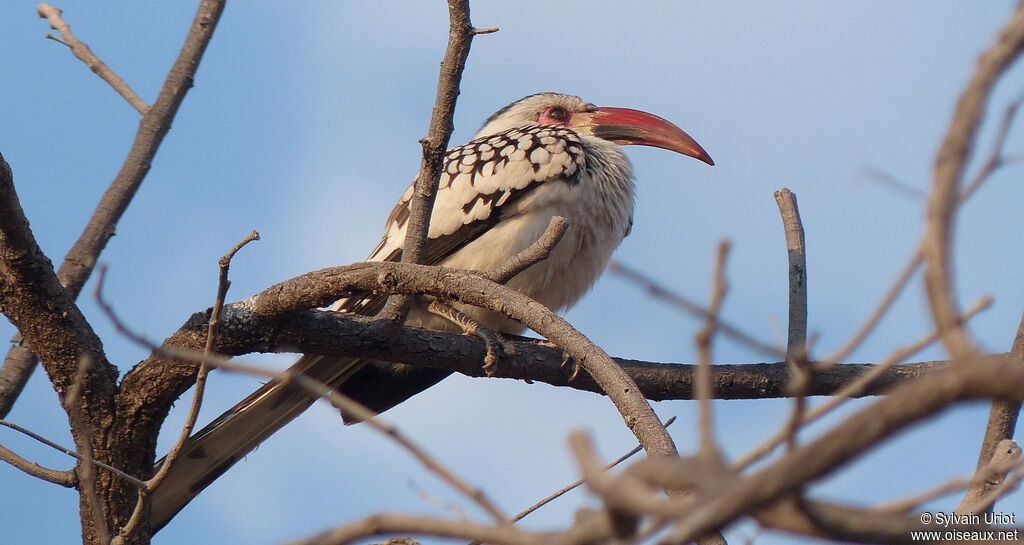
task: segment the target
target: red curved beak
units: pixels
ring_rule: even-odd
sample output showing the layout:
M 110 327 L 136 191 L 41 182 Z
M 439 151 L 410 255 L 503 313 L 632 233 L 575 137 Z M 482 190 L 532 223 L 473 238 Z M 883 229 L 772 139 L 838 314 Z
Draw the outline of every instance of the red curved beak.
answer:
M 578 113 L 574 115 L 570 126 L 588 129 L 589 134 L 620 144 L 628 144 L 652 146 L 674 151 L 697 159 L 713 166 L 714 162 L 706 151 L 690 136 L 674 124 L 658 116 L 638 110 L 624 108 L 600 107 L 595 112 L 583 114 Z

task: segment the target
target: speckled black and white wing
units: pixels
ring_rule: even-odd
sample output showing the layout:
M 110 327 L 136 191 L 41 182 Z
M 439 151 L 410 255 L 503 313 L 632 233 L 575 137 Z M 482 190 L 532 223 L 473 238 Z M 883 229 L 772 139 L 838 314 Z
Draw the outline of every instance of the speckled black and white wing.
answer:
M 531 126 L 510 129 L 498 134 L 479 138 L 447 151 L 432 214 L 424 261 L 428 264 L 437 264 L 485 232 L 510 212 L 516 211 L 516 204 L 532 191 L 545 184 L 553 183 L 576 184 L 585 166 L 585 153 L 579 136 L 570 129 L 548 126 Z M 388 218 L 384 237 L 369 256 L 368 261 L 399 261 L 407 230 L 414 187 L 409 186 Z M 334 309 L 371 314 L 379 307 L 378 297 L 352 298 L 337 302 Z

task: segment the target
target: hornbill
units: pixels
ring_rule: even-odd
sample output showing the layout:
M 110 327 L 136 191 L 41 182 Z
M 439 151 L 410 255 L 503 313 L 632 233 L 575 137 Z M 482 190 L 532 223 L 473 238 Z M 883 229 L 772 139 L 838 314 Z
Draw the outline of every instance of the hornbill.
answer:
M 714 164 L 703 148 L 680 128 L 657 116 L 632 109 L 598 107 L 575 96 L 540 92 L 507 105 L 488 118 L 473 141 L 447 151 L 430 222 L 424 263 L 489 272 L 539 239 L 555 215 L 568 219 L 568 229 L 549 257 L 515 276 L 506 284 L 556 311 L 571 307 L 599 278 L 616 247 L 630 232 L 634 207 L 634 182 L 631 164 L 620 146 L 634 144 L 663 148 Z M 150 521 L 154 531 L 164 525 L 201 490 L 268 437 L 307 409 L 315 400 L 296 386 L 271 381 L 191 437 L 164 481 L 152 492 Z M 383 412 L 444 379 L 450 371 L 332 356 L 304 354 L 292 368 L 326 384 L 377 412 Z M 400 261 L 414 189 L 410 185 L 388 218 L 384 237 L 370 255 L 368 261 Z M 461 333 L 463 327 L 427 310 L 428 303 L 421 298 L 412 305 L 405 323 L 411 326 Z M 525 327 L 494 313 L 453 303 L 454 308 L 485 328 L 498 333 L 520 334 Z M 334 310 L 366 315 L 380 311 L 387 296 L 372 294 L 340 300 L 332 306 Z

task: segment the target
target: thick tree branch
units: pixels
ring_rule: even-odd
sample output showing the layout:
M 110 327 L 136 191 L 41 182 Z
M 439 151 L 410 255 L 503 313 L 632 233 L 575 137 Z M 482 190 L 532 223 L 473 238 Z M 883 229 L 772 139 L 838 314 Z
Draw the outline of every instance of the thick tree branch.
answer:
M 270 288 L 245 302 L 255 312 L 272 314 L 284 311 L 321 306 L 351 290 L 394 292 L 400 285 L 403 292 L 434 296 L 449 301 L 463 302 L 502 314 L 523 324 L 560 346 L 599 383 L 620 412 L 627 426 L 651 455 L 673 455 L 677 452 L 671 438 L 629 376 L 605 353 L 558 315 L 520 293 L 491 281 L 477 273 L 403 263 L 380 263 L 369 266 L 362 264 L 327 269 L 304 275 Z
M 302 311 L 274 317 L 263 316 L 228 305 L 224 310 L 216 352 L 234 356 L 258 352 L 292 352 L 364 357 L 413 365 L 451 370 L 472 377 L 486 377 L 479 364 L 486 352 L 485 344 L 477 337 L 412 328 L 395 329 L 390 320 L 343 315 L 325 311 Z M 494 375 L 498 378 L 525 380 L 598 393 L 602 391 L 590 375 L 581 372 L 573 381 L 562 364 L 563 351 L 526 338 L 510 341 L 516 354 L 503 357 Z M 756 399 L 788 397 L 785 387 L 788 373 L 784 362 L 712 366 L 714 398 L 719 399 Z M 693 364 L 659 363 L 617 358 L 616 362 L 631 376 L 645 396 L 650 400 L 694 399 L 693 380 L 696 368 Z M 907 364 L 891 367 L 860 390 L 850 393 L 856 397 L 877 395 L 894 386 L 947 367 L 948 361 Z M 816 375 L 810 385 L 807 396 L 831 395 L 876 369 L 874 364 L 845 364 L 835 366 Z M 125 385 L 139 385 L 170 373 L 194 376 L 195 364 L 183 362 L 166 362 L 160 364 L 154 359 L 143 363 L 129 374 Z M 209 311 L 196 314 L 164 344 L 202 350 Z
M 94 371 L 87 374 L 84 381 L 82 398 L 83 412 L 89 415 L 98 403 L 108 402 L 113 398 L 117 371 L 106 362 L 101 343 L 68 293 L 61 285 L 53 271 L 52 264 L 36 243 L 17 196 L 10 167 L 0 154 L 0 313 L 5 314 L 43 358 L 50 378 L 62 400 L 73 383 L 81 357 L 90 357 L 95 364 Z
M 223 10 L 225 0 L 203 0 L 199 6 L 183 47 L 169 73 L 154 104 L 143 115 L 134 141 L 120 170 L 98 204 L 90 220 L 57 272 L 57 276 L 74 300 L 93 271 L 98 257 L 115 231 L 116 225 L 127 208 L 149 170 L 156 153 L 171 124 L 186 93 L 192 86 L 195 73 Z M 0 371 L 0 413 L 0 417 L 6 415 L 36 365 L 31 351 L 18 346 L 21 342 L 20 335 Z
M 497 312 L 523 323 L 562 347 L 585 369 L 593 376 L 621 412 L 626 423 L 649 452 L 670 453 L 675 451 L 671 439 L 634 383 L 607 355 L 556 314 L 522 294 L 486 279 L 482 274 L 436 267 L 402 263 L 362 263 L 354 265 L 324 269 L 303 275 L 272 287 L 240 304 L 239 309 L 270 315 L 323 306 L 353 291 L 371 291 L 430 295 L 446 300 L 466 303 Z M 149 403 L 135 408 L 140 411 L 165 411 L 187 383 L 184 379 L 195 367 L 190 365 L 181 376 L 171 381 L 177 388 L 153 389 L 146 380 L 138 382 L 148 371 L 133 372 L 125 377 L 121 387 L 139 387 Z M 166 378 L 167 368 L 162 366 L 159 371 Z

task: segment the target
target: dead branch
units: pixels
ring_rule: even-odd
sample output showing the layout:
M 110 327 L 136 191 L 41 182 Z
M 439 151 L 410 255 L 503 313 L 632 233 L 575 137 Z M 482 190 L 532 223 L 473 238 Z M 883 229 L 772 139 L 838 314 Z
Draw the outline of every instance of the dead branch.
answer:
M 979 454 L 977 467 L 978 471 L 990 466 L 996 460 L 996 456 L 1006 451 L 1006 441 L 1012 440 L 1021 408 L 1021 401 L 998 399 L 993 400 Z M 964 503 L 968 503 L 968 498 L 977 498 L 983 496 L 1000 484 L 1005 477 L 1005 473 L 1001 475 L 994 475 L 983 481 L 973 484 L 964 499 Z M 1023 314 L 1011 348 L 1011 355 L 1024 362 L 1024 316 Z
M 228 276 L 231 259 L 242 247 L 260 238 L 259 233 L 254 230 L 219 259 L 219 273 L 217 294 L 211 312 L 207 330 L 207 338 L 199 370 L 196 377 L 193 399 L 186 419 L 178 438 L 166 455 L 158 471 L 146 483 L 146 489 L 140 492 L 136 506 L 127 522 L 115 538 L 111 545 L 121 545 L 129 536 L 133 534 L 147 511 L 150 497 L 148 492 L 156 489 L 169 473 L 187 440 L 193 431 L 204 397 L 206 380 L 209 370 L 206 361 L 213 353 L 217 337 L 220 313 L 223 306 L 230 283 Z M 102 288 L 105 278 L 105 269 L 101 268 L 95 296 L 107 310 L 111 308 L 102 301 Z
M 39 16 L 48 19 L 52 29 L 57 30 L 61 35 L 61 39 L 49 34 L 45 37 L 52 39 L 69 47 L 75 57 L 82 61 L 98 76 L 105 81 L 141 114 L 145 115 L 150 108 L 130 87 L 129 85 L 92 52 L 89 46 L 74 36 L 69 25 L 61 18 L 62 10 L 42 2 L 37 9 Z
M 276 285 L 246 300 L 241 306 L 256 313 L 273 315 L 291 311 L 322 306 L 353 291 L 374 291 L 392 293 L 399 291 L 410 294 L 431 295 L 445 300 L 465 303 L 496 312 L 518 321 L 564 348 L 598 383 L 617 407 L 630 430 L 634 433 L 650 454 L 675 455 L 675 446 L 648 403 L 631 379 L 600 349 L 554 312 L 534 303 L 525 295 L 493 282 L 478 273 L 406 263 L 384 263 L 357 263 L 349 266 L 329 268 L 306 274 Z
M 908 426 L 962 401 L 989 398 L 1020 399 L 1024 392 L 1024 367 L 1009 359 L 997 360 L 972 357 L 944 370 L 895 389 L 887 396 L 849 417 L 818 438 L 794 450 L 777 461 L 748 476 L 741 477 L 698 504 L 692 511 L 681 513 L 681 522 L 672 533 L 667 543 L 682 543 L 695 536 L 720 528 L 740 514 L 769 503 L 828 473 L 840 465 L 862 454 L 885 438 Z
M 4 426 L 23 434 L 41 443 L 78 460 L 82 460 L 82 456 L 76 452 L 60 445 L 14 423 L 0 419 L 0 426 Z M 141 489 L 145 489 L 146 486 L 144 482 L 116 468 L 97 460 L 93 460 L 91 463 L 110 472 Z M 69 473 L 74 474 L 71 470 Z
M 120 170 L 100 200 L 91 218 L 78 239 L 69 251 L 57 272 L 57 276 L 74 301 L 93 271 L 99 255 L 115 232 L 116 226 L 148 172 L 157 151 L 167 133 L 185 95 L 192 86 L 197 68 L 216 27 L 224 7 L 224 0 L 201 0 L 184 44 L 164 83 L 154 104 L 142 117 L 135 139 Z M 36 350 L 33 340 L 19 328 L 19 334 L 0 371 L 0 407 L 0 417 L 7 414 L 38 361 L 32 352 Z M 21 347 L 22 335 L 30 348 Z M 94 365 L 104 365 L 100 359 L 94 359 Z M 65 377 L 74 375 L 71 370 Z
M 228 305 L 222 320 L 223 326 L 216 351 L 223 354 L 242 355 L 257 352 L 293 352 L 365 357 L 417 366 L 451 370 L 472 377 L 484 377 L 480 364 L 486 352 L 485 344 L 475 337 L 413 328 L 394 329 L 390 320 L 343 315 L 321 311 L 302 311 L 274 317 L 262 316 Z M 807 395 L 834 395 L 856 381 L 857 387 L 843 390 L 840 395 L 854 397 L 877 395 L 894 386 L 945 367 L 947 361 L 921 362 L 892 366 L 913 354 L 918 345 L 899 353 L 902 358 L 887 358 L 884 369 L 878 372 L 878 365 L 857 363 L 838 365 L 815 375 Z M 534 381 L 586 391 L 602 393 L 597 383 L 584 372 L 571 382 L 562 366 L 563 350 L 537 343 L 535 339 L 509 337 L 515 353 L 503 358 L 493 376 L 500 378 Z M 713 390 L 715 399 L 757 399 L 790 397 L 784 387 L 788 373 L 784 362 L 747 364 L 717 364 L 712 367 Z M 693 399 L 695 364 L 663 363 L 617 358 L 616 362 L 632 377 L 646 397 L 652 400 Z M 200 311 L 164 344 L 202 350 L 209 313 Z M 144 381 L 161 370 L 154 361 L 141 364 L 131 372 L 130 384 Z M 194 365 L 167 363 L 162 372 L 185 375 L 195 371 Z
M 0 444 L 0 460 L 5 462 L 33 477 L 65 487 L 70 488 L 74 487 L 77 482 L 77 478 L 73 471 L 59 470 L 43 467 L 36 463 L 27 460 Z M 5 424 L 1 419 L 0 424 Z
M 508 260 L 497 269 L 488 273 L 487 276 L 496 283 L 504 284 L 521 272 L 547 258 L 562 238 L 567 230 L 569 225 L 567 220 L 560 216 L 554 216 L 542 236 L 533 244 Z
M 934 171 L 934 187 L 929 200 L 927 218 L 927 234 L 923 243 L 923 252 L 926 263 L 925 281 L 929 304 L 936 326 L 942 335 L 944 344 L 955 359 L 973 353 L 974 344 L 969 335 L 957 322 L 959 311 L 952 279 L 951 240 L 954 218 L 960 195 L 959 188 L 992 87 L 1024 47 L 1024 6 L 1018 6 L 1015 13 L 1000 31 L 996 42 L 979 57 L 977 66 L 959 99 L 952 121 L 937 155 Z
M 461 80 L 474 36 L 478 34 L 494 32 L 498 29 L 479 31 L 471 24 L 469 0 L 448 0 L 449 19 L 450 23 L 448 44 L 441 65 L 436 96 L 427 135 L 420 142 L 422 149 L 421 166 L 414 183 L 414 195 L 410 203 L 410 212 L 402 254 L 402 263 L 423 263 L 422 255 L 428 235 L 430 219 L 443 165 L 443 160 L 454 126 L 453 121 L 456 102 L 460 91 Z M 408 300 L 403 294 L 389 300 L 381 315 L 395 319 L 404 317 L 408 310 Z
M 796 196 L 789 190 L 785 188 L 774 193 L 783 223 L 788 258 L 789 300 L 786 360 L 791 373 L 787 388 L 793 395 L 793 410 L 783 432 L 786 437 L 788 448 L 793 449 L 796 444 L 796 436 L 805 414 L 805 395 L 816 369 L 807 362 L 807 273 L 804 229 L 799 213 Z
M 96 299 L 117 330 L 134 342 L 164 358 L 189 360 L 200 363 L 202 369 L 217 368 L 269 378 L 280 382 L 294 384 L 304 389 L 313 397 L 325 399 L 343 414 L 348 414 L 388 437 L 409 453 L 427 469 L 475 502 L 493 517 L 498 524 L 505 524 L 508 519 L 481 489 L 472 485 L 425 451 L 393 425 L 386 422 L 374 412 L 323 383 L 291 370 L 279 371 L 232 361 L 228 358 L 214 354 L 212 348 L 216 343 L 215 326 L 217 322 L 211 317 L 206 347 L 202 353 L 171 346 L 158 346 L 130 328 L 119 318 L 111 305 L 102 299 L 101 282 L 97 289 Z M 253 235 L 239 243 L 234 249 L 221 259 L 221 282 L 218 291 L 218 303 L 222 303 L 226 290 L 227 266 L 232 255 L 242 246 L 253 239 Z M 167 456 L 156 475 L 147 484 L 151 491 L 169 471 L 169 464 L 174 462 Z M 175 448 L 180 449 L 189 435 L 183 434 Z M 140 497 L 139 512 L 144 512 L 145 503 Z M 198 404 L 194 403 L 190 414 L 198 411 Z M 123 531 L 119 539 L 129 532 Z
M 662 285 L 635 269 L 619 261 L 614 260 L 609 264 L 608 272 L 618 275 L 641 287 L 653 297 L 682 310 L 700 319 L 707 319 L 709 313 L 707 309 L 685 297 Z M 719 317 L 718 322 L 718 331 L 724 336 L 759 353 L 773 357 L 784 358 L 785 354 L 783 350 L 770 344 L 756 339 Z
M 728 290 L 728 282 L 725 275 L 726 262 L 730 246 L 729 241 L 721 241 L 718 246 L 711 298 L 708 307 L 708 316 L 703 327 L 695 334 L 699 357 L 694 386 L 696 397 L 699 403 L 700 452 L 706 459 L 722 460 L 722 454 L 714 433 L 714 421 L 711 401 L 713 394 L 711 343 L 717 330 L 718 323 L 717 319 L 726 294 Z

